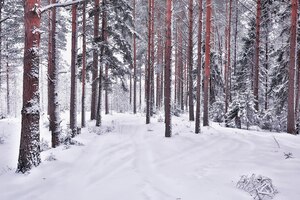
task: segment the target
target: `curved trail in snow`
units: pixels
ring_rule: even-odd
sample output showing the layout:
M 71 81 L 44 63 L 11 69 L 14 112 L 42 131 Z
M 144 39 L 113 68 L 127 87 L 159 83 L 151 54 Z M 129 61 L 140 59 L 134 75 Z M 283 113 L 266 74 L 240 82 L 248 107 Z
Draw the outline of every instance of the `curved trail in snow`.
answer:
M 296 148 L 299 138 L 293 141 L 279 134 L 278 139 L 283 147 L 279 150 L 274 142 L 273 135 L 241 130 L 223 128 L 217 125 L 202 130 L 202 134 L 196 135 L 190 132 L 194 129 L 190 122 L 180 118 L 173 118 L 174 122 L 173 130 L 174 134 L 172 138 L 164 138 L 164 124 L 153 121 L 150 125 L 144 125 L 144 118 L 127 114 L 119 114 L 115 116 L 108 116 L 103 126 L 112 126 L 112 132 L 99 135 L 86 132 L 76 139 L 85 143 L 83 147 L 74 146 L 65 150 L 61 147 L 52 151 L 58 161 L 45 162 L 26 176 L 6 174 L 0 178 L 13 176 L 13 180 L 9 180 L 4 184 L 0 182 L 1 199 L 38 199 L 45 200 L 49 199 L 76 200 L 94 199 L 107 200 L 197 200 L 201 199 L 210 200 L 249 200 L 253 198 L 246 193 L 234 187 L 240 176 L 255 173 L 271 177 L 281 190 L 278 199 L 285 200 L 293 200 L 294 193 L 300 194 L 296 189 L 288 188 L 285 183 L 291 182 L 295 185 L 300 185 L 300 178 L 293 175 L 298 173 L 296 169 L 300 169 L 300 148 Z M 291 151 L 299 158 L 292 160 L 284 160 L 283 151 Z M 13 187 L 19 189 L 11 191 Z M 284 195 L 280 196 L 283 191 Z

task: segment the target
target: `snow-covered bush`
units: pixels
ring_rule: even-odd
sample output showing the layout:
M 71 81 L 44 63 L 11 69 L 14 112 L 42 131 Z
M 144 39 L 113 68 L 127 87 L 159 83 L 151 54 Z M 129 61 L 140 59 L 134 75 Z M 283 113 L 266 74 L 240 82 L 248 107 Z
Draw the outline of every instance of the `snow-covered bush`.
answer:
M 263 176 L 253 174 L 250 176 L 243 175 L 238 182 L 237 185 L 238 188 L 243 190 L 249 193 L 254 199 L 261 200 L 272 199 L 278 192 L 273 185 L 271 179 Z
M 218 100 L 214 102 L 211 106 L 209 114 L 210 115 L 210 119 L 215 122 L 219 122 L 220 123 L 224 121 L 224 111 L 225 113 L 224 106 L 224 101 L 222 101 L 218 99 Z

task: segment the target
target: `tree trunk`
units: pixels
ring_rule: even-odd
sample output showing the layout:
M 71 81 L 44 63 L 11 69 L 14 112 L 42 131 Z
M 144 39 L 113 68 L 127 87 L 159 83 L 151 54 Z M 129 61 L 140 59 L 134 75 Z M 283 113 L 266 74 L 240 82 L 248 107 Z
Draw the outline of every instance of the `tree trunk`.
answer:
M 50 58 L 51 58 L 49 67 L 48 72 L 48 79 L 49 77 L 48 84 L 48 94 L 50 95 L 48 104 L 49 104 L 49 113 L 50 123 L 49 128 L 51 132 L 52 138 L 52 147 L 54 148 L 58 146 L 59 144 L 60 124 L 59 113 L 58 92 L 58 71 L 56 61 L 56 8 L 54 7 L 51 12 L 51 44 L 51 54 Z M 56 0 L 52 0 L 51 3 L 56 3 Z
M 76 64 L 77 56 L 77 5 L 72 5 L 72 41 L 71 60 L 71 86 L 70 105 L 70 128 L 72 132 L 72 138 L 73 136 L 74 138 L 77 133 L 77 68 Z
M 288 104 L 287 125 L 287 132 L 291 134 L 295 134 L 295 115 L 294 94 L 294 88 L 295 80 L 294 82 L 295 76 L 295 66 L 296 46 L 296 42 L 297 22 L 297 16 L 298 18 L 297 12 L 297 8 L 298 4 L 297 0 L 292 0 L 291 17 L 291 27 L 290 48 L 290 59 L 289 72 L 288 93 Z
M 48 75 L 49 76 L 51 68 L 52 68 L 52 35 L 52 24 L 51 26 L 52 20 L 52 9 L 49 9 L 48 16 L 49 21 L 48 22 L 48 67 L 47 71 Z M 51 106 L 50 102 L 52 101 L 51 99 L 52 97 L 50 93 L 50 90 L 51 80 L 48 76 L 48 101 L 47 110 L 47 114 L 49 117 L 50 119 L 50 114 Z M 52 2 L 52 0 L 48 0 L 48 4 L 51 4 Z M 50 127 L 49 125 L 49 129 L 50 131 Z
M 189 27 L 188 46 L 188 53 L 187 51 L 188 56 L 187 61 L 189 69 L 189 119 L 190 121 L 194 121 L 194 112 L 193 93 L 193 0 L 189 0 L 189 4 L 188 8 L 189 14 L 188 13 L 189 22 Z
M 137 112 L 137 70 L 136 55 L 137 57 L 136 50 L 136 35 L 134 32 L 133 37 L 133 113 L 136 114 Z M 136 31 L 135 26 L 136 28 L 136 0 L 133 0 L 133 13 L 134 27 L 134 31 Z
M 107 21 L 106 4 L 106 0 L 103 0 L 102 3 L 102 32 L 101 30 L 102 38 L 102 44 L 100 54 L 100 60 L 101 66 L 100 64 L 99 83 L 99 91 L 97 111 L 96 126 L 101 126 L 102 120 L 101 110 L 102 102 L 102 98 L 103 80 L 103 69 L 105 66 L 105 71 L 108 70 L 107 64 L 105 64 L 104 60 L 103 60 L 106 53 L 105 46 L 103 45 L 107 45 L 107 40 L 108 36 L 107 29 Z M 108 111 L 108 105 L 106 105 L 107 102 L 108 104 L 107 94 L 105 94 L 105 107 L 105 111 Z M 105 72 L 106 74 L 109 72 Z M 105 81 L 107 81 L 106 78 Z
M 85 102 L 86 96 L 85 98 L 86 93 L 85 89 L 86 79 L 86 1 L 84 1 L 83 4 L 83 24 L 83 38 L 82 49 L 83 47 L 82 56 L 82 105 L 81 122 L 81 126 L 84 127 L 86 126 L 85 107 Z
M 97 41 L 99 36 L 99 11 L 100 13 L 99 4 L 99 0 L 95 0 L 94 11 L 95 11 L 94 20 L 94 43 L 93 58 L 92 77 L 92 88 L 91 107 L 91 120 L 97 119 L 96 118 L 96 112 L 97 106 L 98 92 L 97 94 L 98 86 L 98 81 L 99 83 L 98 76 L 98 61 L 99 57 L 97 45 Z
M 197 93 L 196 112 L 196 117 L 195 132 L 196 134 L 200 133 L 200 117 L 201 95 L 201 76 L 202 70 L 201 72 L 202 64 L 202 12 L 203 14 L 202 5 L 202 0 L 199 0 L 199 9 L 198 34 L 198 60 L 197 79 Z
M 230 86 L 229 81 L 230 83 L 231 69 L 231 59 L 230 61 L 231 53 L 231 27 L 232 9 L 232 0 L 229 0 L 229 12 L 228 21 L 227 38 L 227 61 L 225 67 L 225 112 L 226 114 L 228 110 L 228 106 L 230 97 Z
M 154 11 L 155 5 L 154 7 L 155 2 L 154 0 L 150 0 L 152 1 L 151 12 L 151 21 L 150 19 L 151 25 L 151 63 L 151 72 L 150 81 L 151 87 L 150 85 L 151 90 L 150 93 L 151 97 L 150 104 L 150 114 L 152 117 L 154 113 L 154 109 L 155 101 L 154 103 L 155 98 L 154 95 L 155 93 L 154 88 L 155 90 L 154 83 L 154 55 L 155 51 L 154 46 Z
M 2 77 L 2 36 L 1 38 L 2 34 L 2 23 L 0 23 L 0 98 L 1 96 L 2 80 L 1 75 Z M 2 14 L 3 0 L 0 0 L 0 20 L 2 20 Z M 1 116 L 2 107 L 2 103 L 0 106 L 0 114 Z M 1 102 L 1 97 L 0 100 Z
M 259 110 L 259 91 L 258 93 L 259 85 L 259 58 L 260 40 L 260 30 L 261 12 L 261 0 L 257 0 L 257 5 L 256 24 L 256 33 L 255 46 L 254 65 L 254 78 L 253 91 L 255 102 L 255 106 L 254 106 L 257 111 Z
M 22 117 L 21 134 L 19 154 L 17 172 L 21 172 L 24 173 L 30 170 L 33 166 L 37 166 L 41 163 L 40 152 L 40 133 L 39 124 L 40 116 L 39 109 L 40 105 L 39 100 L 39 56 L 40 34 L 40 25 L 41 19 L 38 12 L 40 8 L 40 0 L 28 0 L 24 2 L 25 41 L 24 50 L 24 60 L 23 83 L 23 98 Z
M 172 133 L 171 114 L 171 78 L 172 80 L 171 73 L 171 64 L 172 44 L 172 34 L 171 30 L 172 14 L 172 0 L 167 0 L 166 7 L 166 47 L 165 45 L 166 50 L 165 55 L 165 95 L 164 93 L 165 99 L 165 137 L 171 137 Z
M 108 95 L 109 90 L 108 92 L 109 86 L 108 70 L 108 66 L 106 63 L 105 68 L 105 113 L 106 115 L 109 114 L 109 100 L 108 96 L 109 94 Z M 105 20 L 105 22 L 102 23 L 106 26 L 103 29 L 107 30 L 105 29 L 107 29 L 106 25 L 106 16 L 107 15 L 103 16 L 103 20 Z M 105 42 L 107 42 L 107 39 L 105 39 Z M 104 2 L 106 0 L 102 1 Z M 105 56 L 103 55 L 102 55 L 100 56 Z
M 179 99 L 178 99 L 180 106 L 181 111 L 184 111 L 184 73 L 183 68 L 184 70 L 183 59 L 183 43 L 182 22 L 180 22 L 178 43 L 179 47 L 178 51 L 179 69 L 179 84 L 180 82 L 179 89 Z M 181 17 L 183 16 L 183 12 L 182 11 Z
M 151 38 L 152 34 L 152 25 L 151 21 L 152 17 L 152 0 L 148 0 L 148 39 L 148 50 L 147 54 L 148 56 L 147 61 L 147 65 L 146 84 L 146 124 L 149 124 L 150 122 L 151 110 L 151 64 L 151 56 L 152 42 Z
M 6 58 L 6 86 L 7 88 L 6 92 L 7 106 L 7 116 L 10 116 L 11 112 L 10 105 L 10 86 L 9 82 L 10 76 L 9 77 L 10 72 L 9 65 L 9 61 L 8 48 L 9 50 L 8 45 L 8 41 L 6 41 L 6 55 L 7 53 Z
M 210 72 L 210 41 L 211 25 L 212 9 L 211 0 L 207 0 L 206 5 L 207 3 L 206 20 L 206 32 L 205 51 L 205 68 L 204 87 L 204 105 L 203 122 L 203 126 L 209 126 L 209 120 L 208 116 L 209 108 L 209 100 L 208 102 L 209 96 L 209 92 Z

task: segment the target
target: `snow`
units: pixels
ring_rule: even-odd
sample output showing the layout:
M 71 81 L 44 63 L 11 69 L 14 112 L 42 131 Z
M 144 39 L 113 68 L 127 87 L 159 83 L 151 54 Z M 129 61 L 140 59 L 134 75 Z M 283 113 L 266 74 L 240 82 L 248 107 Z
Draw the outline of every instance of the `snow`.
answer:
M 300 182 L 300 137 L 282 133 L 274 133 L 242 130 L 226 128 L 214 123 L 209 127 L 201 127 L 202 134 L 193 134 L 194 124 L 188 121 L 188 116 L 178 117 L 173 117 L 173 138 L 164 138 L 164 123 L 157 117 L 151 120 L 151 124 L 145 126 L 145 117 L 141 115 L 123 114 L 103 115 L 103 127 L 99 128 L 94 127 L 95 122 L 89 122 L 88 127 L 82 130 L 82 134 L 74 139 L 84 145 L 67 146 L 63 145 L 55 149 L 47 150 L 41 153 L 43 163 L 26 175 L 14 173 L 17 161 L 20 130 L 20 119 L 10 119 L 0 120 L 0 136 L 5 135 L 4 143 L 0 145 L 0 188 L 1 200 L 15 199 L 22 200 L 36 199 L 40 200 L 53 199 L 69 200 L 93 199 L 114 200 L 118 199 L 127 200 L 197 200 L 201 199 L 210 200 L 249 200 L 254 199 L 246 192 L 235 187 L 242 175 L 249 176 L 253 174 L 265 176 L 272 179 L 273 184 L 279 192 L 273 199 L 288 200 L 298 200 L 300 196 L 299 186 Z M 42 139 L 50 142 L 50 134 L 42 121 Z M 286 159 L 285 153 L 292 153 L 292 158 Z

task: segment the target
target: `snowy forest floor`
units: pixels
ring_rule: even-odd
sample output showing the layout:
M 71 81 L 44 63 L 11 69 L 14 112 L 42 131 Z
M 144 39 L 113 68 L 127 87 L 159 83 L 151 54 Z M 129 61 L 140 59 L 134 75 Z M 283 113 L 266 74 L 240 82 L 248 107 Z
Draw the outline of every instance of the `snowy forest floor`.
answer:
M 278 192 L 274 199 L 283 200 L 298 200 L 300 196 L 300 137 L 289 135 L 285 133 L 274 133 L 233 129 L 222 127 L 218 124 L 212 123 L 210 127 L 202 128 L 202 133 L 198 135 L 194 134 L 194 123 L 189 122 L 187 116 L 173 117 L 173 138 L 164 138 L 164 124 L 159 117 L 153 118 L 151 125 L 145 125 L 145 117 L 140 115 L 122 114 L 104 115 L 103 125 L 100 129 L 94 128 L 94 122 L 89 122 L 88 127 L 82 130 L 82 134 L 75 138 L 81 145 L 61 146 L 55 149 L 50 149 L 42 152 L 42 164 L 25 175 L 15 173 L 17 162 L 20 132 L 20 119 L 6 119 L 0 120 L 0 181 L 0 200 L 16 200 L 46 200 L 50 199 L 65 200 L 84 200 L 88 199 L 113 200 L 208 200 L 249 200 L 254 199 L 248 193 L 237 188 L 236 184 L 242 175 L 258 174 L 271 178 Z M 42 128 L 41 133 L 43 141 L 50 141 L 49 133 L 45 123 L 41 123 Z M 292 153 L 292 158 L 285 159 L 288 153 Z M 274 136 L 279 144 L 275 141 Z

